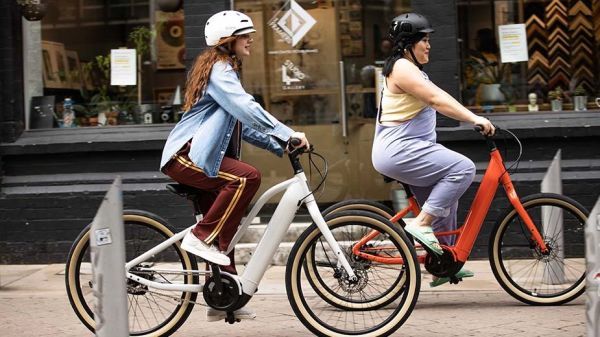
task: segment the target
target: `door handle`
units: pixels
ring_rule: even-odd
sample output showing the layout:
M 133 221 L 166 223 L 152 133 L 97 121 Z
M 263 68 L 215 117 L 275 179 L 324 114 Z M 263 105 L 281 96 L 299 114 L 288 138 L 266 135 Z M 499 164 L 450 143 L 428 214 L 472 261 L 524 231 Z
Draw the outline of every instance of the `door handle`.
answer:
M 342 129 L 342 135 L 345 140 L 348 136 L 348 119 L 346 107 L 346 91 L 345 84 L 344 65 L 344 61 L 339 61 L 340 79 L 340 121 Z

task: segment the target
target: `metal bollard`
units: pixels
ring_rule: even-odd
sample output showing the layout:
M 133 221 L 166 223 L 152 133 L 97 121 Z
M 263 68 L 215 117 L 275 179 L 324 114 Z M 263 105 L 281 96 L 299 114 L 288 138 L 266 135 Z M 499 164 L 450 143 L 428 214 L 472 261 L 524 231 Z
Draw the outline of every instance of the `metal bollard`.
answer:
M 586 303 L 587 337 L 600 337 L 600 324 L 599 320 L 600 316 L 600 197 L 591 212 L 585 227 L 586 249 L 586 288 L 587 298 Z
M 129 336 L 125 270 L 125 252 L 123 218 L 123 208 L 121 188 L 121 178 L 117 177 L 104 198 L 92 223 L 90 233 L 90 242 L 93 277 L 93 293 L 96 299 L 94 309 L 95 328 L 96 336 L 103 337 L 114 337 Z
M 548 263 L 548 267 L 544 269 L 543 279 L 543 283 L 548 284 L 560 284 L 564 283 L 565 276 L 564 271 L 564 266 L 561 262 L 564 258 L 564 235 L 562 209 L 558 214 L 551 211 L 557 211 L 546 206 L 542 206 L 542 224 L 544 236 L 548 233 L 557 233 L 556 238 L 556 246 L 558 249 L 557 259 Z M 541 192 L 546 193 L 551 193 L 562 194 L 561 163 L 561 150 L 559 149 L 556 153 L 541 183 Z M 549 221 L 550 213 L 552 213 L 554 219 L 558 219 L 558 221 Z

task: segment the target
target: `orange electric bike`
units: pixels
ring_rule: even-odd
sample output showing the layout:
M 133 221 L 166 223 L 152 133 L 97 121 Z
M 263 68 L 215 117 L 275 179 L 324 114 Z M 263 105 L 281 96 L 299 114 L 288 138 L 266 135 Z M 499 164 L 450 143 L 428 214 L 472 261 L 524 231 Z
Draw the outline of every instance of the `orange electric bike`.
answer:
M 522 146 L 518 138 L 508 130 L 500 130 L 514 137 L 519 147 L 519 157 L 506 169 L 501 153 L 492 137 L 485 137 L 490 153 L 489 163 L 463 225 L 454 231 L 436 233 L 436 236 L 456 235 L 456 244 L 452 246 L 442 246 L 444 254 L 440 255 L 426 250 L 426 254 L 420 255 L 419 260 L 431 274 L 440 277 L 449 277 L 452 284 L 460 282 L 455 275 L 467 261 L 485 220 L 499 185 L 503 187 L 510 204 L 507 210 L 497 218 L 489 238 L 489 258 L 492 270 L 498 282 L 513 297 L 525 303 L 535 305 L 559 305 L 575 299 L 584 292 L 586 267 L 585 263 L 584 228 L 589 212 L 575 200 L 559 194 L 541 193 L 519 198 L 510 176 L 510 169 L 520 161 Z M 401 274 L 397 279 L 397 286 L 378 287 L 379 279 L 365 277 L 368 284 L 362 287 L 382 292 L 377 296 L 377 301 L 363 297 L 362 293 L 341 283 L 339 271 L 330 263 L 328 258 L 315 255 L 313 262 L 307 262 L 310 272 L 307 276 L 319 296 L 325 299 L 330 298 L 331 304 L 352 302 L 374 308 L 387 305 L 399 297 L 403 291 Z M 367 200 L 346 200 L 329 207 L 323 212 L 324 216 L 346 210 L 364 210 L 379 214 L 401 227 L 405 226 L 404 218 L 411 212 L 415 217 L 420 211 L 420 207 L 409 187 L 404 185 L 408 200 L 408 206 L 396 213 L 383 204 Z M 403 259 L 390 254 L 391 247 L 369 245 L 370 239 L 380 234 L 373 230 L 351 245 L 353 260 L 366 266 L 403 265 Z M 369 269 L 365 266 L 365 276 L 369 275 Z M 347 309 L 343 304 L 338 307 Z

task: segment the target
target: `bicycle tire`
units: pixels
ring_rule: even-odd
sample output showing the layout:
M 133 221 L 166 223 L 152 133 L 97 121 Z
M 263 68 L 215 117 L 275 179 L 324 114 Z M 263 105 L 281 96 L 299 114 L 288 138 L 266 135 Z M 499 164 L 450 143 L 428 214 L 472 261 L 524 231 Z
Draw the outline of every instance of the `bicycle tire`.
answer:
M 127 286 L 129 330 L 131 336 L 168 336 L 174 332 L 185 322 L 192 310 L 198 293 L 180 292 L 178 296 L 172 291 L 163 291 L 151 289 L 128 279 Z M 82 323 L 93 332 L 95 325 L 92 308 L 94 298 L 92 292 L 92 275 L 85 272 L 86 264 L 90 263 L 89 244 L 91 224 L 84 228 L 72 245 L 67 259 L 65 275 L 66 289 L 71 306 Z M 123 216 L 125 231 L 126 261 L 130 260 L 175 234 L 168 222 L 158 216 L 148 212 L 137 210 L 125 210 Z M 180 243 L 178 242 L 153 256 L 152 262 L 156 264 L 175 263 L 185 270 L 197 270 L 197 264 L 194 256 L 188 254 L 180 248 Z M 164 272 L 157 272 L 139 271 L 140 276 L 172 282 L 171 276 Z M 188 273 L 179 281 L 196 285 L 199 281 L 197 274 Z M 140 311 L 149 309 L 152 313 L 146 316 Z M 134 273 L 137 266 L 129 270 Z M 149 326 L 142 326 L 143 322 Z
M 548 193 L 540 193 L 523 198 L 521 202 L 542 235 L 546 244 L 551 250 L 549 254 L 543 254 L 533 243 L 524 224 L 513 207 L 507 210 L 497 221 L 491 233 L 489 247 L 490 264 L 495 277 L 505 291 L 518 300 L 531 305 L 559 305 L 569 302 L 581 295 L 585 290 L 585 245 L 584 228 L 589 212 L 573 199 L 561 195 Z M 548 233 L 543 233 L 542 223 L 555 223 L 562 220 L 563 231 L 553 230 L 550 226 L 546 226 Z M 564 241 L 561 248 L 559 236 L 562 232 Z
M 420 271 L 414 248 L 402 230 L 398 229 L 382 216 L 364 211 L 340 211 L 326 216 L 325 221 L 344 252 L 367 233 L 375 230 L 380 234 L 370 242 L 375 248 L 385 244 L 387 248 L 393 245 L 393 256 L 402 258 L 404 263 L 399 265 L 402 270 L 404 282 L 400 285 L 402 290 L 387 294 L 393 296 L 399 293 L 393 304 L 385 296 L 373 295 L 381 302 L 387 302 L 387 306 L 375 305 L 365 305 L 361 299 L 351 303 L 349 292 L 359 293 L 355 298 L 367 297 L 368 273 L 364 271 L 365 261 L 354 259 L 345 254 L 359 279 L 354 283 L 350 283 L 337 289 L 348 292 L 340 297 L 326 296 L 328 300 L 323 298 L 323 293 L 313 295 L 315 284 L 309 281 L 311 269 L 307 269 L 307 262 L 312 259 L 310 255 L 335 256 L 333 252 L 326 253 L 327 243 L 322 244 L 322 234 L 314 223 L 304 231 L 291 250 L 286 269 L 286 290 L 291 306 L 299 320 L 313 333 L 320 336 L 346 336 L 362 334 L 377 336 L 386 336 L 394 332 L 408 319 L 417 301 L 420 288 Z M 349 281 L 341 275 L 336 282 L 344 282 Z M 343 310 L 337 305 L 332 305 L 331 301 L 342 303 Z M 343 323 L 352 322 L 349 329 Z M 381 320 L 376 322 L 366 323 L 370 320 Z M 314 249 L 324 250 L 317 254 Z M 342 268 L 338 272 L 344 273 Z
M 390 208 L 384 204 L 374 201 L 366 199 L 350 199 L 348 200 L 340 201 L 325 209 L 322 213 L 323 216 L 337 212 L 351 210 L 360 210 L 369 211 L 382 216 L 390 220 L 396 213 Z

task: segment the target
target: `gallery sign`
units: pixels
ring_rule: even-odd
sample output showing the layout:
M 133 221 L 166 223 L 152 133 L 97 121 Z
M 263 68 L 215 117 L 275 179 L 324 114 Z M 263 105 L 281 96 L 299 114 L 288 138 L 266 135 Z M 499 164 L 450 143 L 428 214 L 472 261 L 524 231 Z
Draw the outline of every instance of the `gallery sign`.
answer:
M 268 24 L 282 39 L 293 47 L 300 41 L 315 24 L 316 20 L 294 0 L 288 0 L 282 7 L 271 19 Z
M 284 63 L 281 67 L 282 80 L 283 84 L 282 89 L 287 90 L 303 89 L 306 87 L 302 83 L 306 76 L 293 62 L 288 59 Z

